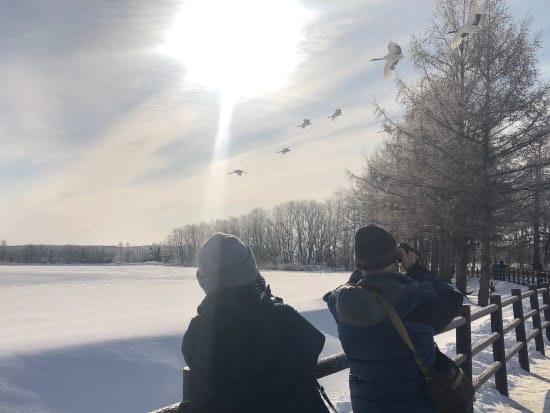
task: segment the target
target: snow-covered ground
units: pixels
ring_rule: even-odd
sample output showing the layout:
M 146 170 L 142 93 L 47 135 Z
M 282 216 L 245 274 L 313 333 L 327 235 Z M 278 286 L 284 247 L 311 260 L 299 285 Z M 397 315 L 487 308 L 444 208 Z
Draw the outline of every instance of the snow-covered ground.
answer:
M 153 266 L 0 266 L 0 413 L 51 413 L 144 412 L 181 400 L 181 367 L 185 364 L 180 350 L 181 337 L 203 295 L 194 278 L 195 270 L 188 268 Z M 334 322 L 321 298 L 323 294 L 346 280 L 348 273 L 304 273 L 269 271 L 263 273 L 275 294 L 281 296 L 327 336 L 323 356 L 341 351 Z M 476 412 L 550 412 L 550 359 L 535 352 L 532 341 L 529 347 L 532 373 L 520 370 L 516 356 L 507 364 L 511 399 L 501 396 L 494 388 L 492 379 L 477 392 Z M 347 387 L 347 375 L 345 371 L 321 380 L 329 395 L 341 412 L 351 412 Z M 492 361 L 490 348 L 474 358 L 474 375 L 479 373 Z M 490 322 L 487 317 L 474 323 L 472 335 L 474 342 L 489 332 Z M 437 337 L 441 349 L 450 354 L 454 353 L 454 331 Z M 503 282 L 497 282 L 497 292 L 507 296 L 517 286 Z M 513 333 L 506 336 L 507 349 L 515 342 Z M 511 305 L 504 313 L 505 321 L 513 318 Z M 472 280 L 471 287 L 476 288 L 476 282 Z

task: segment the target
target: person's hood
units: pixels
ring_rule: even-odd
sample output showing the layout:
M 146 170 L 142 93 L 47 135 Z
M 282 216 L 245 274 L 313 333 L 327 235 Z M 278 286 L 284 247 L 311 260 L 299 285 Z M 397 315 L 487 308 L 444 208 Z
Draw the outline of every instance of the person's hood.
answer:
M 358 326 L 372 326 L 388 317 L 376 298 L 376 294 L 382 295 L 394 306 L 401 317 L 406 317 L 418 304 L 422 297 L 422 289 L 416 281 L 400 273 L 379 272 L 369 274 L 360 282 L 363 286 L 345 284 L 334 291 L 335 307 L 338 319 L 343 323 Z

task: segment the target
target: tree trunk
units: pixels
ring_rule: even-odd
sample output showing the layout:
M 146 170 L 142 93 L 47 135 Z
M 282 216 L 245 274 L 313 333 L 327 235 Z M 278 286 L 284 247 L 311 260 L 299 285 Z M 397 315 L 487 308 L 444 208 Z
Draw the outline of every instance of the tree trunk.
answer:
M 469 247 L 465 239 L 460 239 L 455 242 L 456 252 L 455 259 L 456 266 L 455 281 L 457 289 L 466 295 L 467 281 L 467 274 L 468 252 Z
M 439 241 L 435 235 L 432 236 L 431 245 L 431 252 L 430 269 L 434 274 L 438 274 L 439 251 Z
M 439 268 L 439 272 L 438 274 L 441 279 L 447 282 L 451 282 L 452 274 L 451 275 L 450 263 L 449 242 L 445 239 L 441 239 L 439 249 L 439 260 L 438 264 Z
M 535 172 L 536 186 L 534 197 L 534 205 L 533 228 L 533 264 L 541 264 L 540 253 L 540 230 L 541 222 L 540 199 L 542 184 L 542 178 L 540 162 L 540 149 L 536 153 L 537 160 L 537 164 Z
M 487 306 L 489 302 L 489 292 L 490 276 L 491 254 L 491 249 L 490 240 L 489 236 L 485 235 L 481 241 L 481 269 L 479 282 L 478 305 L 483 306 Z

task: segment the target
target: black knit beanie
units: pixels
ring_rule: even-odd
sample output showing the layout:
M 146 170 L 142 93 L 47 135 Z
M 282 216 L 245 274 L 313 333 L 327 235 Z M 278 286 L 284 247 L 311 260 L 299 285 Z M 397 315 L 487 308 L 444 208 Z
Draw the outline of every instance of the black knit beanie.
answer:
M 357 231 L 355 235 L 355 249 L 356 267 L 359 269 L 369 271 L 381 269 L 397 261 L 400 256 L 400 251 L 393 236 L 383 228 L 375 224 L 368 224 Z

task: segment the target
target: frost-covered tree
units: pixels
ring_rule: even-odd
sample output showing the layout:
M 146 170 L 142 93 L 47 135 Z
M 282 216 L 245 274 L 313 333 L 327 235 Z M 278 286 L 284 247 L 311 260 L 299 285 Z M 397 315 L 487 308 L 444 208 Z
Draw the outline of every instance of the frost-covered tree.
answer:
M 484 306 L 488 302 L 491 244 L 509 225 L 517 220 L 523 203 L 530 195 L 532 184 L 524 177 L 537 166 L 528 155 L 533 146 L 544 143 L 548 134 L 549 86 L 539 80 L 535 55 L 540 45 L 538 38 L 531 36 L 527 20 L 517 25 L 503 0 L 487 0 L 479 2 L 482 12 L 481 31 L 468 35 L 457 50 L 451 47 L 452 32 L 461 26 L 469 17 L 471 2 L 463 0 L 437 0 L 432 26 L 421 36 L 412 38 L 410 55 L 420 79 L 410 86 L 398 81 L 400 99 L 407 113 L 400 122 L 390 118 L 382 108 L 377 108 L 391 134 L 388 146 L 369 160 L 360 180 L 378 192 L 387 218 L 410 233 L 419 231 L 419 226 L 432 227 L 442 241 L 450 241 L 456 254 L 457 286 L 465 291 L 467 256 L 472 240 L 480 239 L 482 275 L 480 282 L 479 303 Z M 543 159 L 538 165 L 547 165 L 549 160 Z

